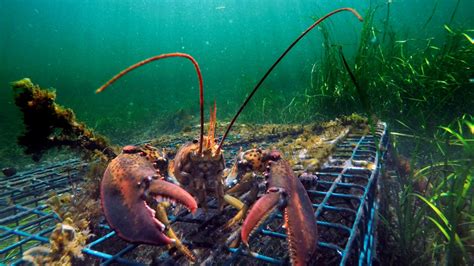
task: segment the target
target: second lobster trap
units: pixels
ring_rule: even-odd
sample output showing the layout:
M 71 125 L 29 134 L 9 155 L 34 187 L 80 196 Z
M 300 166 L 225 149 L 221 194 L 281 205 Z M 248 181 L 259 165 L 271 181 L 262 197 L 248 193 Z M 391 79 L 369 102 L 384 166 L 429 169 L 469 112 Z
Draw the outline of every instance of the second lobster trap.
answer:
M 350 130 L 334 141 L 334 146 L 324 164 L 307 177 L 300 177 L 311 199 L 318 226 L 318 247 L 312 262 L 324 265 L 371 265 L 375 254 L 378 201 L 378 183 L 388 141 L 386 124 L 380 122 L 373 131 Z M 0 226 L 2 246 L 0 250 L 0 262 L 17 264 L 22 262 L 23 252 L 32 247 L 48 244 L 48 238 L 59 218 L 44 204 L 48 194 L 52 191 L 59 193 L 71 191 L 71 183 L 80 182 L 81 173 L 88 165 L 76 160 L 72 160 L 48 167 L 18 174 L 1 181 L 1 209 Z M 228 231 L 222 227 L 237 211 L 229 207 L 222 212 L 218 211 L 215 203 L 211 200 L 208 211 L 199 210 L 195 216 L 183 211 L 170 216 L 173 229 L 178 232 L 183 241 L 196 255 L 200 263 L 209 264 L 245 265 L 270 264 L 284 264 L 288 262 L 288 247 L 281 213 L 275 212 L 258 228 L 249 241 L 249 248 L 236 244 L 240 230 Z M 95 231 L 96 236 L 90 240 L 82 251 L 85 256 L 85 262 L 104 265 L 113 264 L 134 265 L 187 263 L 187 259 L 174 249 L 145 245 L 131 244 L 122 240 L 110 229 L 106 223 L 102 223 Z M 230 154 L 229 158 L 233 158 L 239 147 L 248 148 L 252 145 L 246 140 L 236 138 L 227 148 Z M 284 135 L 275 134 L 262 137 L 264 145 L 271 147 Z M 297 138 L 303 132 L 297 131 L 288 134 L 293 138 Z M 253 137 L 252 143 L 260 141 Z M 168 146 L 176 146 L 174 142 Z

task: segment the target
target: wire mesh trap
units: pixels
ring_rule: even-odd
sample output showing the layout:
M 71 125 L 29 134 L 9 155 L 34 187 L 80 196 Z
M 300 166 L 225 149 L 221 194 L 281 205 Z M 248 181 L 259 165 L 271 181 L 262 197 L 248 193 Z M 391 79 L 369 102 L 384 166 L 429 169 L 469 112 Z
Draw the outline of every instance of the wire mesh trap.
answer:
M 318 249 L 311 263 L 337 265 L 371 265 L 374 256 L 376 241 L 376 216 L 378 205 L 378 181 L 388 141 L 386 124 L 379 122 L 374 134 L 350 133 L 339 141 L 328 160 L 322 168 L 308 177 L 300 178 L 311 198 L 319 232 Z M 0 264 L 9 264 L 18 265 L 22 263 L 22 254 L 29 249 L 49 242 L 49 237 L 59 219 L 45 204 L 50 192 L 63 193 L 73 190 L 71 185 L 80 182 L 87 164 L 79 160 L 69 160 L 60 163 L 17 174 L 13 176 L 0 178 Z M 199 263 L 210 264 L 238 265 L 283 264 L 288 263 L 288 247 L 281 213 L 273 213 L 255 232 L 249 241 L 250 248 L 230 245 L 239 234 L 239 230 L 227 231 L 221 228 L 237 211 L 227 206 L 221 214 L 217 209 L 217 202 L 210 200 L 208 212 L 199 209 L 194 216 L 183 210 L 170 215 L 173 228 L 184 242 L 197 255 Z M 96 235 L 83 250 L 87 261 L 95 264 L 110 265 L 182 264 L 187 263 L 186 258 L 173 249 L 145 245 L 131 244 L 122 240 L 103 222 L 96 231 Z M 251 144 L 244 142 L 235 142 L 227 147 L 232 159 L 240 146 L 247 148 Z M 274 141 L 278 138 L 266 138 Z
M 0 183 L 0 264 L 19 263 L 23 253 L 30 248 L 49 242 L 49 236 L 54 229 L 58 221 L 56 215 L 46 206 L 45 202 L 53 191 L 59 194 L 70 192 L 73 188 L 81 179 L 82 173 L 88 165 L 77 159 L 72 159 L 55 164 L 20 173 L 9 177 L 1 177 Z

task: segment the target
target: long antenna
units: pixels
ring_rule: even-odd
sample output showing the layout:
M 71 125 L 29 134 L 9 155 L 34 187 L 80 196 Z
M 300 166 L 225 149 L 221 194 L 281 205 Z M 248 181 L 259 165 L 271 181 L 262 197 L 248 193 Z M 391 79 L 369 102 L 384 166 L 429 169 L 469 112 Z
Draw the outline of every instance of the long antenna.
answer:
M 203 81 L 201 73 L 199 66 L 197 62 L 191 55 L 183 53 L 166 53 L 168 54 L 163 54 L 152 57 L 139 62 L 125 69 L 120 72 L 107 82 L 98 89 L 97 89 L 95 93 L 100 93 L 113 83 L 122 77 L 129 72 L 153 61 L 154 61 L 166 58 L 175 57 L 181 57 L 189 59 L 193 64 L 196 70 L 199 82 L 200 104 L 200 139 L 199 154 L 203 153 L 202 152 L 203 141 L 204 129 L 204 100 Z
M 239 109 L 236 114 L 231 121 L 225 132 L 217 149 L 216 154 L 220 152 L 222 146 L 230 130 L 234 124 L 237 118 L 264 81 L 276 66 L 297 43 L 310 31 L 323 21 L 329 17 L 337 13 L 344 11 L 348 11 L 355 15 L 361 22 L 363 19 L 357 11 L 351 8 L 341 8 L 333 11 L 327 14 L 319 19 L 308 28 L 296 39 L 289 46 L 280 56 L 267 71 L 251 92 Z

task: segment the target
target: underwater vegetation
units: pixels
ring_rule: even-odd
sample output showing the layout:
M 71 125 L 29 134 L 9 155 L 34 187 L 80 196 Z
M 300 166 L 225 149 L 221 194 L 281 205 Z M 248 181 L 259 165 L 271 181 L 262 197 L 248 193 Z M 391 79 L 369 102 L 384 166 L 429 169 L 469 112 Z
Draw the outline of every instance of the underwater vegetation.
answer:
M 372 112 L 382 119 L 391 123 L 393 128 L 392 137 L 395 171 L 386 182 L 385 186 L 391 197 L 387 197 L 389 209 L 380 213 L 383 223 L 380 241 L 381 262 L 407 265 L 439 262 L 448 265 L 468 265 L 473 263 L 474 220 L 473 213 L 474 138 L 472 108 L 474 96 L 474 87 L 470 80 L 474 63 L 474 47 L 467 37 L 465 31 L 453 29 L 450 25 L 439 25 L 446 30 L 442 39 L 429 38 L 424 40 L 397 40 L 397 35 L 389 25 L 384 25 L 384 38 L 375 44 L 371 41 L 378 36 L 378 30 L 373 18 L 378 9 L 372 9 L 366 15 L 358 51 L 355 57 L 355 77 L 364 93 L 354 91 L 340 62 L 336 60 L 339 48 L 331 45 L 329 36 L 325 39 L 328 43 L 322 67 L 314 72 L 314 78 L 320 86 L 314 85 L 320 96 L 318 107 L 340 108 L 360 106 L 363 113 Z M 393 246 L 393 252 L 385 251 Z
M 474 236 L 473 231 L 473 187 L 472 183 L 474 175 L 474 134 L 472 125 L 473 121 L 473 116 L 464 116 L 455 122 L 446 127 L 442 127 L 433 141 L 442 155 L 428 163 L 416 167 L 416 159 L 402 158 L 398 166 L 404 170 L 398 172 L 403 174 L 394 175 L 387 179 L 385 184 L 392 197 L 388 199 L 391 203 L 390 211 L 382 213 L 383 226 L 388 232 L 389 236 L 380 239 L 391 239 L 392 243 L 383 242 L 384 246 L 392 246 L 397 251 L 383 256 L 389 261 L 411 264 L 426 263 L 437 261 L 447 265 L 469 265 L 472 261 Z M 417 257 L 409 260 L 408 256 Z
M 24 265 L 77 265 L 84 258 L 82 251 L 86 244 L 87 239 L 92 236 L 90 232 L 89 224 L 90 219 L 89 212 L 83 211 L 86 210 L 87 198 L 83 196 L 80 202 L 69 193 L 59 195 L 53 195 L 48 199 L 47 204 L 56 215 L 60 221 L 49 237 L 50 241 L 49 245 L 40 246 L 34 247 L 26 251 L 23 255 Z M 92 206 L 88 206 L 90 209 Z
M 18 144 L 25 148 L 25 153 L 32 155 L 33 160 L 39 161 L 43 153 L 47 150 L 53 147 L 64 146 L 86 150 L 92 153 L 100 153 L 110 158 L 116 156 L 108 143 L 108 140 L 102 136 L 96 134 L 88 128 L 82 123 L 77 121 L 73 111 L 55 103 L 56 95 L 54 91 L 45 90 L 34 84 L 27 78 L 11 83 L 15 96 L 15 104 L 19 107 L 23 114 L 23 119 L 26 131 L 22 136 L 18 137 Z
M 363 92 L 355 91 L 339 58 L 340 46 L 331 42 L 329 33 L 325 34 L 326 49 L 320 67 L 315 69 L 313 73 L 313 87 L 316 95 L 321 96 L 315 99 L 318 103 L 313 106 L 325 110 L 340 110 L 344 112 L 350 112 L 354 106 L 362 107 L 360 111 L 364 112 L 368 108 L 380 117 L 401 121 L 414 132 L 431 134 L 440 125 L 450 123 L 458 117 L 471 112 L 469 104 L 473 96 L 472 90 L 474 86 L 469 80 L 472 73 L 472 66 L 474 62 L 474 48 L 471 43 L 467 41 L 462 31 L 453 30 L 449 26 L 444 25 L 446 32 L 442 39 L 429 38 L 425 40 L 397 40 L 397 34 L 393 31 L 388 30 L 386 40 L 375 45 L 371 40 L 376 37 L 377 27 L 374 21 L 374 16 L 377 9 L 372 9 L 366 14 L 358 50 L 355 56 L 354 73 L 356 79 Z

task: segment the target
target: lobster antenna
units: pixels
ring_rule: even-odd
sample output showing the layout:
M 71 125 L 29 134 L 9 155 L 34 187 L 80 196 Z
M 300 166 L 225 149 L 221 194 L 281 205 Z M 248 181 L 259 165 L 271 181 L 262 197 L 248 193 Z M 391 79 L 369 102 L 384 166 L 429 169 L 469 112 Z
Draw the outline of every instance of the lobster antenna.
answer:
M 245 107 L 264 81 L 273 70 L 276 66 L 286 55 L 296 44 L 298 42 L 310 31 L 323 21 L 329 17 L 337 13 L 344 11 L 348 11 L 355 15 L 361 22 L 363 19 L 359 13 L 355 10 L 351 8 L 341 8 L 333 11 L 327 14 L 315 22 L 309 27 L 296 39 L 292 42 L 289 46 L 280 56 L 267 71 L 251 92 L 239 109 L 236 114 L 231 121 L 225 132 L 217 149 L 217 153 L 219 152 L 228 134 L 233 125 L 240 114 Z
M 166 53 L 168 54 L 163 54 L 152 57 L 139 62 L 123 70 L 116 75 L 106 83 L 96 90 L 96 94 L 101 92 L 113 83 L 122 77 L 129 72 L 151 62 L 162 59 L 172 57 L 182 57 L 190 60 L 194 66 L 196 70 L 199 82 L 200 104 L 200 139 L 199 154 L 203 153 L 202 152 L 203 141 L 204 129 L 204 100 L 203 81 L 201 73 L 199 66 L 197 62 L 191 55 L 183 53 Z

